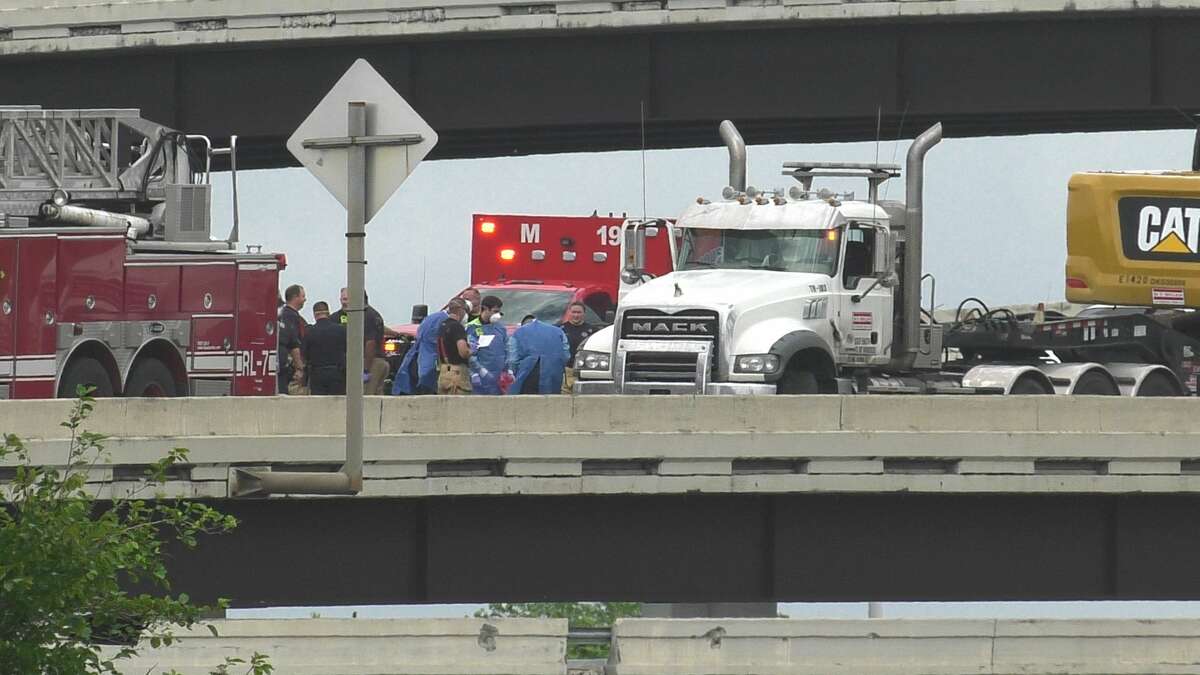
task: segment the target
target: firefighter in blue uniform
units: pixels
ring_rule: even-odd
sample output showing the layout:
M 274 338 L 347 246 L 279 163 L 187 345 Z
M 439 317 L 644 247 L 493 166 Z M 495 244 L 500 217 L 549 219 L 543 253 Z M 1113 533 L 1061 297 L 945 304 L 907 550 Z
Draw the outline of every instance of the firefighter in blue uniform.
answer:
M 522 324 L 509 339 L 509 364 L 515 371 L 515 379 L 510 394 L 557 394 L 561 391 L 565 366 L 570 358 L 570 349 L 567 337 L 561 328 L 540 321 L 531 314 L 522 319 Z
M 489 295 L 482 298 L 480 314 L 467 323 L 468 341 L 472 355 L 470 363 L 472 390 L 474 394 L 496 395 L 501 394 L 500 377 L 507 369 L 507 352 L 508 332 L 502 321 L 501 307 L 503 302 L 498 297 Z
M 404 357 L 393 382 L 393 395 L 423 394 L 434 394 L 437 390 L 438 367 L 437 369 L 438 348 L 437 344 L 442 324 L 449 316 L 445 309 L 428 315 L 419 325 L 416 337 Z

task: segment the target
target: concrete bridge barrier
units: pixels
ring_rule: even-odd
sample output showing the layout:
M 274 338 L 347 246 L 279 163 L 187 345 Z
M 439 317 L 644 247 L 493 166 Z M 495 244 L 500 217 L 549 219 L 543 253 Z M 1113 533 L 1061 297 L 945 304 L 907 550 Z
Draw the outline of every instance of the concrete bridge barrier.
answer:
M 1080 493 L 1189 492 L 1200 490 L 1200 424 L 1195 399 L 1092 397 L 646 397 L 377 397 L 366 401 L 365 497 L 525 494 L 879 492 L 988 493 L 1039 492 Z M 92 468 L 90 477 L 101 498 L 138 488 L 143 469 L 173 446 L 189 447 L 191 465 L 182 467 L 165 491 L 172 496 L 222 498 L 233 494 L 237 467 L 283 470 L 332 470 L 344 459 L 342 402 L 334 396 L 224 399 L 119 399 L 98 401 L 87 429 L 110 435 L 111 457 Z M 52 465 L 64 459 L 70 432 L 59 425 L 70 409 L 70 401 L 0 401 L 0 431 L 26 438 L 37 462 Z
M 131 675 L 176 670 L 182 675 L 207 675 L 228 656 L 248 660 L 256 652 L 267 655 L 277 675 L 562 675 L 565 671 L 567 620 L 520 619 L 319 619 L 221 620 L 211 622 L 218 632 L 216 637 L 204 626 L 178 633 L 180 639 L 171 646 L 154 649 L 142 644 L 137 658 L 120 662 L 122 671 Z M 231 673 L 243 672 L 231 667 Z
M 612 675 L 970 675 L 1060 674 L 1065 675 L 1139 675 L 1200 673 L 1200 620 L 883 620 L 690 619 L 684 620 L 626 619 L 617 621 L 609 670 Z

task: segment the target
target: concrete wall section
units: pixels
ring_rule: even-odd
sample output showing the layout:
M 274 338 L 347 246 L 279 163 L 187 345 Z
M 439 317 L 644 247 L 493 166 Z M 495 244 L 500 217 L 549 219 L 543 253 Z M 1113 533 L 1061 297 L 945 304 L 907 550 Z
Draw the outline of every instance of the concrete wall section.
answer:
M 456 427 L 450 421 L 471 420 L 472 432 L 569 433 L 731 432 L 746 433 L 848 431 L 985 432 L 1082 432 L 1090 434 L 1146 433 L 1169 434 L 1200 433 L 1196 398 L 928 396 L 773 396 L 769 397 L 669 396 L 368 397 L 364 419 L 367 435 L 445 434 Z M 245 397 L 241 398 L 117 399 L 98 400 L 88 430 L 126 438 L 163 438 L 223 436 L 337 436 L 344 431 L 344 407 L 339 397 Z M 70 435 L 60 424 L 71 408 L 70 400 L 0 400 L 0 429 L 27 439 L 60 440 Z
M 1163 493 L 1200 491 L 1200 424 L 1194 399 L 1081 397 L 817 397 L 440 397 L 372 398 L 366 403 L 365 497 L 529 494 L 534 495 L 618 494 L 874 492 L 984 493 Z M 99 400 L 87 429 L 110 435 L 111 461 L 98 464 L 88 474 L 101 498 L 138 489 L 142 469 L 176 446 L 188 447 L 191 463 L 165 488 L 170 496 L 219 498 L 230 495 L 238 467 L 266 467 L 275 470 L 335 470 L 344 457 L 343 414 L 340 399 L 294 398 Z M 54 465 L 66 457 L 67 430 L 59 425 L 71 405 L 62 401 L 11 401 L 0 403 L 1 431 L 26 438 L 36 463 Z M 473 430 L 447 432 L 463 419 L 473 420 Z
M 567 620 L 503 619 L 422 619 L 384 620 L 348 619 L 301 619 L 297 620 L 220 620 L 211 622 L 218 632 L 216 637 L 204 626 L 178 633 L 180 639 L 171 646 L 154 649 L 142 644 L 138 656 L 121 664 L 124 673 L 164 672 L 174 669 L 182 675 L 207 675 L 228 656 L 248 660 L 256 652 L 267 655 L 277 675 L 479 675 L 491 674 L 524 675 L 562 675 L 565 671 Z
M 614 631 L 614 654 L 610 669 L 621 675 L 892 675 L 957 675 L 1058 673 L 1065 675 L 1138 675 L 1200 672 L 1200 622 L 1192 620 L 1141 621 L 1127 620 L 844 620 L 697 619 L 689 620 L 628 619 L 619 621 Z

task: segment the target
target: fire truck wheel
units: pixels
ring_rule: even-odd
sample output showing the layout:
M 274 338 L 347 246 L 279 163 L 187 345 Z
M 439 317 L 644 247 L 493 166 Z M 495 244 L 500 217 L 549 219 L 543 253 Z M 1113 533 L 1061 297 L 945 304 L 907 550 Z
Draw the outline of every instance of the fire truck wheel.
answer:
M 129 376 L 125 390 L 125 397 L 173 397 L 178 395 L 176 382 L 170 370 L 161 361 L 151 358 L 137 364 Z
M 112 383 L 108 373 L 101 363 L 94 359 L 87 357 L 81 357 L 72 361 L 61 377 L 59 389 L 59 398 L 72 398 L 76 396 L 78 385 L 96 387 L 92 395 L 96 397 L 111 397 L 114 393 Z
M 808 370 L 793 366 L 788 368 L 779 381 L 777 387 L 777 394 L 816 394 L 821 391 L 815 374 Z

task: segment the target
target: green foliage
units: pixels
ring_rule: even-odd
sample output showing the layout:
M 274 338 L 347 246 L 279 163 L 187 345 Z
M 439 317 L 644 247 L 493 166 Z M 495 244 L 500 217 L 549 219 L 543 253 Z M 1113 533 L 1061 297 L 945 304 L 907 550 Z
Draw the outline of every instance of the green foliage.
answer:
M 495 617 L 538 618 L 566 618 L 570 628 L 590 628 L 611 627 L 618 618 L 641 616 L 641 604 L 634 602 L 613 602 L 609 603 L 575 602 L 573 603 L 497 603 L 489 604 L 486 610 L 478 610 L 474 616 L 482 618 Z M 609 657 L 609 644 L 585 644 L 569 644 L 567 654 L 568 659 L 601 659 Z
M 82 424 L 95 408 L 90 390 L 82 389 L 69 417 L 62 425 L 71 431 L 64 467 L 44 466 L 53 459 L 41 456 L 35 460 L 20 438 L 7 433 L 0 448 L 0 459 L 16 466 L 11 481 L 0 485 L 0 624 L 0 675 L 69 675 L 118 672 L 119 661 L 134 655 L 139 638 L 156 647 L 173 644 L 172 628 L 194 626 L 208 608 L 194 605 L 185 593 L 172 596 L 164 560 L 164 546 L 174 540 L 191 549 L 200 535 L 226 532 L 236 527 L 236 520 L 202 503 L 139 498 L 140 492 L 161 488 L 172 469 L 187 462 L 187 450 L 177 447 L 147 469 L 144 487 L 129 495 L 112 495 L 111 501 L 97 502 L 87 483 L 88 471 L 104 456 L 104 436 L 83 430 Z M 230 666 L 245 665 L 255 675 L 270 672 L 270 666 L 256 656 L 247 664 L 228 662 L 215 671 L 226 675 Z M 153 592 L 132 594 L 127 589 L 133 584 Z M 101 652 L 102 644 L 118 645 L 117 649 Z
M 246 668 L 243 675 L 269 675 L 273 672 L 273 668 L 265 655 L 255 652 L 249 661 L 235 657 L 227 657 L 223 663 L 210 671 L 210 675 L 231 675 L 239 671 L 230 671 L 230 668 Z M 173 670 L 163 675 L 181 675 Z

